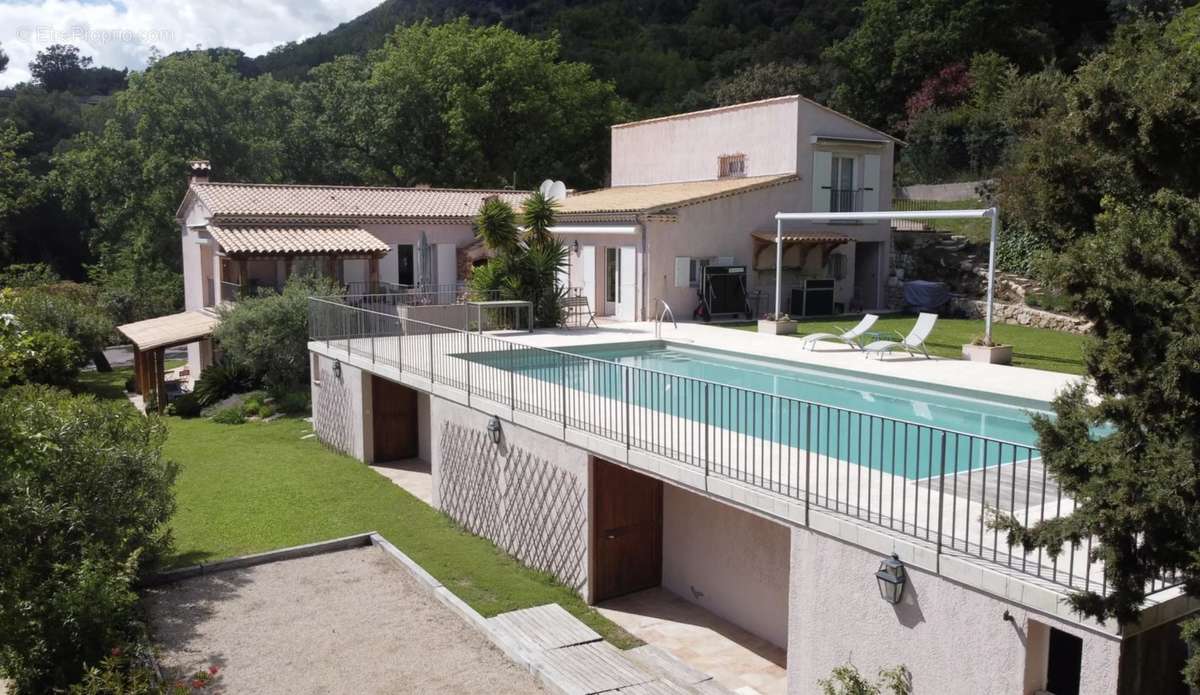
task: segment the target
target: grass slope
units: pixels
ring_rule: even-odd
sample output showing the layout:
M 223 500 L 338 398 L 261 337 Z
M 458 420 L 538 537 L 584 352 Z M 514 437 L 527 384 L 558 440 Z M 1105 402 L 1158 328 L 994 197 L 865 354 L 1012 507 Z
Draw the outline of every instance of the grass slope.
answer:
M 993 339 L 998 343 L 1014 345 L 1014 365 L 1044 370 L 1076 374 L 1084 373 L 1083 352 L 1091 338 L 1058 331 L 1016 325 L 993 324 Z M 954 358 L 962 358 L 961 346 L 984 333 L 984 321 L 976 320 L 939 318 L 926 346 L 931 355 Z M 836 326 L 849 330 L 861 317 L 841 317 L 835 320 L 800 320 L 796 337 L 822 332 L 837 332 Z M 910 315 L 889 316 L 880 317 L 873 330 L 883 333 L 890 333 L 883 338 L 897 339 L 893 331 L 907 334 L 915 323 L 915 317 Z M 726 324 L 733 328 L 752 331 L 756 330 L 756 324 Z
M 325 448 L 315 438 L 301 439 L 312 430 L 306 421 L 291 418 L 226 426 L 201 418 L 186 420 L 170 417 L 166 455 L 182 466 L 176 488 L 178 508 L 172 524 L 177 549 L 173 565 L 185 565 L 370 531 L 378 531 L 484 616 L 555 601 L 623 649 L 640 643 L 584 603 L 580 597 L 547 574 L 531 570 L 484 539 L 461 530 L 450 519 L 355 460 Z
M 182 566 L 376 530 L 415 560 L 453 592 L 485 616 L 546 603 L 558 603 L 621 649 L 642 643 L 587 605 L 579 596 L 547 574 L 526 567 L 487 540 L 463 531 L 450 519 L 355 460 L 327 449 L 314 438 L 302 439 L 312 428 L 302 419 L 289 418 L 238 425 L 219 425 L 206 418 L 186 419 L 168 417 L 169 436 L 164 454 L 181 466 L 175 489 L 178 508 L 172 522 L 176 551 L 168 564 Z M 83 374 L 80 387 L 101 397 L 125 397 L 118 393 L 130 370 L 124 369 L 105 374 Z

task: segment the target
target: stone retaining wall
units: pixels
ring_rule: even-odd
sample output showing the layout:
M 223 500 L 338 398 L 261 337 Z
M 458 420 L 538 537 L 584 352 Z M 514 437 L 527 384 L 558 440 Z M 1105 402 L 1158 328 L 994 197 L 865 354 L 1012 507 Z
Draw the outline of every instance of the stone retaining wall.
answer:
M 1030 307 L 1026 305 L 995 302 L 993 306 L 993 318 L 995 322 L 1043 328 L 1079 334 L 1086 334 L 1090 332 L 1092 324 L 1086 320 L 1067 315 L 1058 314 Z M 962 298 L 958 298 L 951 301 L 951 308 L 956 313 L 963 314 L 968 318 L 984 318 L 986 314 L 986 301 Z

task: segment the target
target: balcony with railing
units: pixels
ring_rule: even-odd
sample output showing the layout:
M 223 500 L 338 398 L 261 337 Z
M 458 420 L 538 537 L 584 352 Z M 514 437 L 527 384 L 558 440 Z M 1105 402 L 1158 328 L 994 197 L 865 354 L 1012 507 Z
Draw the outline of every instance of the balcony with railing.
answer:
M 852 188 L 848 189 L 840 188 L 829 188 L 829 212 L 859 212 L 863 211 L 863 195 L 864 189 L 860 188 Z
M 1008 545 L 1005 533 L 988 523 L 994 513 L 1009 515 L 1029 525 L 1070 512 L 1074 503 L 1043 465 L 1037 447 L 659 371 L 528 345 L 509 338 L 426 322 L 356 306 L 345 298 L 310 299 L 309 336 L 327 352 L 401 380 L 412 379 L 479 409 L 529 416 L 548 423 L 565 437 L 578 432 L 592 443 L 656 457 L 689 470 L 703 489 L 718 489 L 720 481 L 734 481 L 802 509 L 801 524 L 810 525 L 810 510 L 818 510 L 926 544 L 939 556 L 947 554 L 988 563 L 1064 590 L 1109 591 L 1101 564 L 1092 558 L 1092 538 L 1066 548 L 1057 557 Z M 1172 581 L 1154 581 L 1151 592 L 1172 586 Z

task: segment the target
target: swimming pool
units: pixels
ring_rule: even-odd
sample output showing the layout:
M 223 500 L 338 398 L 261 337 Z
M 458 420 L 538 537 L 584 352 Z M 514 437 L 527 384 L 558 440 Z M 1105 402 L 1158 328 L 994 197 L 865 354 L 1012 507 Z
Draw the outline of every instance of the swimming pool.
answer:
M 1006 401 L 1002 398 L 935 387 L 918 386 L 876 377 L 699 347 L 657 341 L 568 347 L 560 351 L 588 359 L 555 361 L 539 350 L 470 355 L 472 360 L 583 392 L 631 402 L 638 407 L 713 425 L 720 428 L 912 478 L 1025 461 L 1038 456 L 1030 412 L 1049 412 L 1046 403 Z

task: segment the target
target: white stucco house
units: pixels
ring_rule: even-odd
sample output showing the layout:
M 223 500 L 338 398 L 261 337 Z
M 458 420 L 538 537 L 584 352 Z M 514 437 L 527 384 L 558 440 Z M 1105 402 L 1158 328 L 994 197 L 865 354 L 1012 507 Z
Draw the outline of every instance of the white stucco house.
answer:
M 797 95 L 617 125 L 612 128 L 611 188 L 568 195 L 561 205 L 559 234 L 572 248 L 569 284 L 582 288 L 599 314 L 635 320 L 653 315 L 656 298 L 664 299 L 680 318 L 690 315 L 696 306 L 700 269 L 707 265 L 745 266 L 747 291 L 761 293 L 755 312 L 774 306 L 774 216 L 776 212 L 873 211 L 890 209 L 895 138 Z M 815 224 L 786 229 L 782 306 L 793 314 L 832 314 L 883 307 L 891 231 L 887 222 L 844 224 Z M 830 301 L 804 310 L 805 289 L 822 293 Z
M 909 668 L 915 693 L 1055 695 L 1161 693 L 1182 695 L 1180 621 L 1200 609 L 1168 576 L 1155 581 L 1136 621 L 1099 623 L 1074 611 L 1067 599 L 1073 591 L 1110 591 L 1090 538 L 1056 555 L 1007 545 L 1004 531 L 986 523 L 993 510 L 1031 524 L 1070 512 L 1075 502 L 1044 467 L 1029 420 L 1075 378 L 1067 375 L 941 359 L 867 361 L 849 346 L 802 352 L 793 338 L 745 333 L 691 321 L 674 328 L 657 321 L 660 298 L 684 317 L 696 301 L 696 282 L 704 267 L 744 267 L 746 287 L 773 304 L 775 213 L 874 210 L 890 202 L 894 139 L 798 96 L 614 126 L 611 187 L 566 195 L 554 230 L 571 251 L 561 284 L 579 288 L 599 314 L 615 319 L 592 328 L 520 332 L 472 331 L 464 306 L 446 307 L 440 323 L 406 316 L 382 329 L 355 320 L 362 309 L 341 300 L 310 299 L 311 386 L 314 430 L 324 443 L 368 463 L 418 459 L 430 468 L 434 506 L 531 566 L 549 572 L 592 603 L 654 620 L 707 625 L 714 615 L 733 640 L 769 664 L 732 685 L 741 692 L 816 693 L 834 668 L 850 662 L 868 677 L 897 664 Z M 846 225 L 820 224 L 784 230 L 784 307 L 801 313 L 819 287 L 828 312 L 880 307 L 889 251 L 887 223 Z M 716 661 L 672 637 L 662 646 L 694 664 Z
M 742 267 L 750 301 L 741 306 L 744 319 L 774 306 L 774 217 L 778 211 L 854 211 L 887 209 L 891 199 L 895 139 L 798 95 L 612 126 L 611 187 L 570 193 L 562 201 L 555 233 L 570 249 L 561 284 L 580 290 L 597 316 L 636 321 L 653 315 L 660 298 L 682 320 L 694 315 L 705 265 Z M 182 326 L 209 325 L 213 307 L 247 289 L 281 286 L 290 272 L 301 265 L 319 269 L 357 293 L 392 286 L 448 287 L 465 280 L 476 242 L 472 223 L 486 197 L 497 196 L 518 207 L 528 192 L 505 190 L 315 186 L 210 181 L 211 163 L 192 162 L 187 191 L 178 209 L 187 317 L 161 317 L 130 330 L 133 341 L 148 330 L 163 338 L 146 347 L 148 366 L 162 347 L 188 343 L 190 378 L 196 379 L 213 358 L 207 335 Z M 835 314 L 882 307 L 889 257 L 889 227 L 884 223 L 808 225 L 786 230 L 782 306 L 794 314 Z

